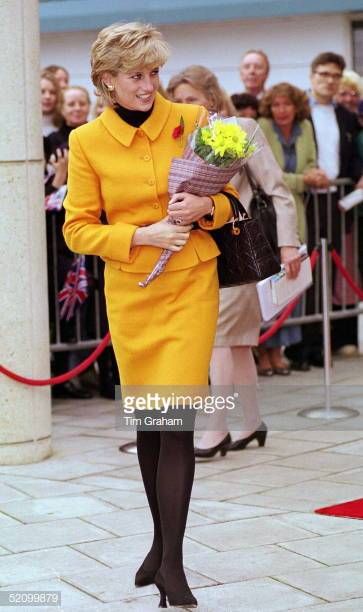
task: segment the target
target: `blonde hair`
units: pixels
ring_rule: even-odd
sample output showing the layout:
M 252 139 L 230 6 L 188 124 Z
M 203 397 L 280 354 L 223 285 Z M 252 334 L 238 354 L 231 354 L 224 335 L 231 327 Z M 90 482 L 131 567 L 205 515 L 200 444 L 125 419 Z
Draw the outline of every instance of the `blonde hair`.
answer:
M 101 30 L 91 48 L 91 77 L 96 89 L 96 94 L 103 96 L 107 103 L 113 105 L 114 101 L 113 94 L 107 88 L 103 80 L 104 73 L 109 72 L 115 77 L 119 71 L 126 72 L 140 67 L 161 66 L 166 62 L 170 54 L 169 48 L 162 35 L 153 25 L 136 22 L 123 24 L 116 23 Z
M 352 70 L 344 70 L 342 78 L 339 85 L 339 90 L 343 87 L 347 87 L 354 90 L 359 96 L 363 96 L 363 83 L 362 79 L 359 74 Z
M 216 112 L 220 112 L 225 109 L 226 104 L 225 95 L 220 86 L 216 76 L 206 67 L 199 65 L 191 65 L 186 68 L 171 78 L 167 87 L 167 92 L 168 96 L 172 101 L 174 98 L 174 93 L 177 87 L 182 84 L 187 84 L 203 94 L 208 101 L 208 110 Z

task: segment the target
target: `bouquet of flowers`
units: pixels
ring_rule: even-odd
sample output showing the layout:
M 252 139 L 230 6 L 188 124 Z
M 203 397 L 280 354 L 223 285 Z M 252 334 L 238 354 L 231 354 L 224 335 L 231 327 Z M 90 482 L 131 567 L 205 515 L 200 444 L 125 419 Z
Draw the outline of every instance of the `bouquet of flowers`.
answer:
M 173 159 L 168 178 L 168 189 L 170 194 L 186 192 L 201 196 L 209 196 L 219 193 L 236 173 L 257 150 L 257 146 L 254 142 L 255 130 L 251 136 L 240 126 L 235 118 L 226 119 L 213 115 L 206 126 L 197 128 L 193 133 L 182 157 Z M 144 281 L 139 282 L 139 287 L 146 287 L 163 272 L 173 252 L 165 248 L 154 268 Z

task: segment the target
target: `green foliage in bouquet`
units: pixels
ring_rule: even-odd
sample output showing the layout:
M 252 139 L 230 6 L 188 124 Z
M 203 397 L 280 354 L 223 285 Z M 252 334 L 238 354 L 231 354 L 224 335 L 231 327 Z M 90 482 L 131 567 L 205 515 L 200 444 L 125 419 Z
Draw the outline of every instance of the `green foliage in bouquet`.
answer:
M 206 126 L 198 128 L 195 136 L 194 147 L 194 152 L 209 164 L 219 167 L 227 167 L 236 161 L 242 159 L 248 159 L 256 150 L 256 145 L 252 143 L 247 134 L 237 123 L 227 123 L 223 120 L 217 119 Z

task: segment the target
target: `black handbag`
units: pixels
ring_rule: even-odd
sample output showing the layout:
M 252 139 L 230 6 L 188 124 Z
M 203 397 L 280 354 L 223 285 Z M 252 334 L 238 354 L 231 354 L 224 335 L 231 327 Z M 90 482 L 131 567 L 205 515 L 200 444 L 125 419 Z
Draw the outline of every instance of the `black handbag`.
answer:
M 218 274 L 220 287 L 229 287 L 258 282 L 280 271 L 280 262 L 265 236 L 258 219 L 250 218 L 239 199 L 230 193 L 223 192 L 229 199 L 233 212 L 233 220 L 222 227 L 210 232 L 214 239 L 221 253 L 217 258 Z
M 279 253 L 277 234 L 277 225 L 276 212 L 273 203 L 272 197 L 266 193 L 262 187 L 256 183 L 247 165 L 244 168 L 253 195 L 250 204 L 250 216 L 255 219 L 259 220 L 262 229 L 273 250 L 276 255 Z

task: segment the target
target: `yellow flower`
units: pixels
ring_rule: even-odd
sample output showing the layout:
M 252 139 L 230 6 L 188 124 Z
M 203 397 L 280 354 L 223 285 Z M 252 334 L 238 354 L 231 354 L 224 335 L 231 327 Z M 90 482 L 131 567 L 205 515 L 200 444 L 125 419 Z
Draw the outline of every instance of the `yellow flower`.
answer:
M 254 149 L 249 144 L 247 133 L 237 124 L 227 123 L 220 120 L 215 120 L 211 125 L 201 128 L 201 139 L 203 143 L 211 148 L 216 156 L 223 157 L 227 154 L 229 158 L 239 159 L 250 155 Z

